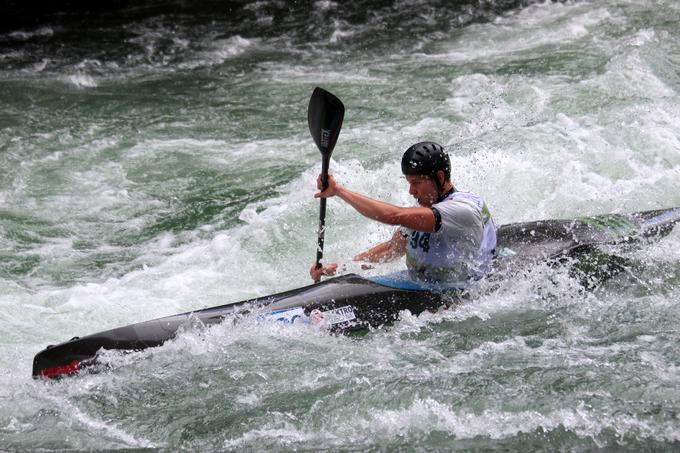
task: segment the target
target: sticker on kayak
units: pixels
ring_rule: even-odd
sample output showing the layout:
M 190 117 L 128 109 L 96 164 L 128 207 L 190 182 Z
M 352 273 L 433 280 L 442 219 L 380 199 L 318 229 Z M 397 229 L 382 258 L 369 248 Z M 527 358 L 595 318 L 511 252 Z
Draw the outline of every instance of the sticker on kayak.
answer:
M 260 320 L 272 320 L 290 324 L 303 320 L 304 315 L 304 311 L 302 307 L 295 307 L 293 308 L 277 310 L 267 313 L 259 315 L 257 319 Z
M 352 306 L 346 306 L 323 312 L 317 309 L 313 310 L 310 315 L 312 324 L 319 325 L 321 324 L 330 325 L 338 324 L 351 321 L 356 319 Z

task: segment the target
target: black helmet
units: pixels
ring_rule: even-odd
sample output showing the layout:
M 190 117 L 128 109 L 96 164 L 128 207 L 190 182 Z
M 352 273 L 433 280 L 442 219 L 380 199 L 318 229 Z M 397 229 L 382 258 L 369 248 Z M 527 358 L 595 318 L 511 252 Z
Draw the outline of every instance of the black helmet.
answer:
M 451 167 L 450 158 L 441 145 L 433 142 L 426 141 L 415 144 L 408 148 L 403 155 L 401 165 L 403 175 L 422 175 L 432 177 L 439 187 L 439 182 L 436 176 L 437 171 L 443 171 L 445 175 L 445 180 L 449 181 Z

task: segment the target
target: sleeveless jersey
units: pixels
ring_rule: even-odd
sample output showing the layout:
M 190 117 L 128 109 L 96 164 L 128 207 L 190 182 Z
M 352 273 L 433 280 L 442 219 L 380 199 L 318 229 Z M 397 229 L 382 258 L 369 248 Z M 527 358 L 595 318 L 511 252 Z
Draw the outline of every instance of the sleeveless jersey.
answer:
M 481 197 L 473 193 L 464 191 L 454 191 L 431 207 L 441 215 L 441 224 L 436 232 L 429 233 L 403 228 L 403 232 L 408 238 L 406 263 L 412 277 L 417 279 L 436 282 L 461 283 L 471 278 L 479 279 L 489 271 L 496 243 L 496 228 L 489 209 Z

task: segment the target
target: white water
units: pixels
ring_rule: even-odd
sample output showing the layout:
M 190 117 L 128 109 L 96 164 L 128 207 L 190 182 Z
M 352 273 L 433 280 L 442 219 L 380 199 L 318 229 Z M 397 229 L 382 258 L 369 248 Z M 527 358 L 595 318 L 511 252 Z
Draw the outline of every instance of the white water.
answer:
M 36 55 L 33 63 L 24 47 L 0 51 L 3 103 L 0 163 L 0 252 L 33 266 L 25 273 L 4 274 L 0 281 L 0 368 L 0 448 L 24 450 L 133 448 L 200 449 L 396 449 L 424 445 L 434 449 L 512 449 L 669 448 L 678 446 L 677 409 L 678 232 L 627 256 L 637 262 L 636 272 L 588 293 L 561 270 L 542 269 L 486 291 L 475 300 L 448 312 L 405 317 L 395 327 L 358 339 L 329 336 L 315 330 L 249 322 L 188 331 L 164 347 L 128 356 L 110 355 L 113 371 L 50 384 L 30 379 L 32 356 L 47 345 L 138 321 L 277 292 L 310 283 L 307 273 L 314 256 L 318 208 L 313 196 L 319 156 L 306 130 L 305 103 L 314 84 L 326 85 L 346 102 L 347 118 L 330 168 L 351 189 L 399 204 L 411 204 L 397 162 L 409 144 L 428 137 L 450 149 L 455 184 L 483 193 L 500 223 L 680 206 L 680 125 L 676 5 L 615 1 L 535 5 L 498 16 L 495 20 L 410 38 L 379 59 L 382 43 L 362 50 L 360 43 L 381 27 L 340 21 L 328 35 L 308 44 L 293 32 L 253 38 L 200 27 L 172 29 L 153 21 L 133 24 L 130 59 L 115 50 L 94 55 Z M 341 262 L 390 235 L 392 230 L 360 217 L 340 201 L 330 200 L 325 258 Z M 216 214 L 181 227 L 200 203 L 214 198 L 234 201 Z M 60 38 L 60 28 L 46 27 L 10 36 L 21 41 Z M 269 22 L 266 5 L 252 4 L 260 24 Z M 334 2 L 319 2 L 315 13 L 328 14 L 338 8 Z M 173 225 L 144 233 L 167 218 Z M 373 273 L 399 268 L 395 263 Z

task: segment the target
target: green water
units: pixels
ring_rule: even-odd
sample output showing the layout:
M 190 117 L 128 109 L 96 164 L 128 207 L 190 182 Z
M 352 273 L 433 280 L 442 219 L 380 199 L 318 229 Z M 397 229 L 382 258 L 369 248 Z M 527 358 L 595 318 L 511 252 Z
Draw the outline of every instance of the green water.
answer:
M 41 25 L 0 34 L 0 369 L 0 451 L 133 449 L 211 451 L 236 450 L 370 451 L 419 450 L 486 451 L 671 451 L 679 449 L 680 234 L 617 251 L 630 262 L 626 272 L 591 292 L 566 270 L 540 267 L 499 283 L 482 283 L 470 301 L 443 313 L 404 316 L 396 325 L 358 337 L 336 337 L 309 327 L 292 327 L 246 320 L 240 324 L 190 329 L 163 347 L 127 355 L 105 353 L 111 371 L 48 383 L 30 379 L 33 356 L 48 344 L 139 321 L 277 292 L 310 283 L 307 273 L 315 255 L 318 202 L 312 198 L 321 158 L 307 130 L 306 103 L 317 84 L 339 95 L 348 110 L 330 170 L 349 188 L 402 205 L 413 204 L 398 168 L 402 151 L 412 143 L 429 138 L 446 145 L 452 157 L 454 183 L 485 195 L 498 223 L 640 211 L 680 205 L 680 60 L 679 9 L 673 2 L 612 0 L 599 2 L 373 2 L 290 4 L 275 1 L 148 5 L 84 20 L 69 12 Z M 359 216 L 343 203 L 329 201 L 325 257 L 341 262 L 391 235 L 392 231 Z M 401 268 L 396 262 L 371 271 L 378 274 Z

